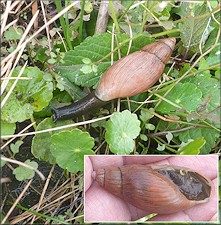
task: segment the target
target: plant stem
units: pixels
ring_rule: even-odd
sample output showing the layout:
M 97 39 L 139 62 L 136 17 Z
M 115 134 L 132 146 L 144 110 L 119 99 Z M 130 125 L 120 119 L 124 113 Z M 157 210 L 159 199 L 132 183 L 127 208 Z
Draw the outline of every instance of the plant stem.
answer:
M 80 21 L 79 32 L 80 38 L 80 42 L 82 42 L 83 38 L 83 20 L 84 10 L 85 4 L 85 0 L 82 0 L 81 4 L 81 8 Z
M 63 16 L 62 16 L 58 18 L 60 19 L 59 20 L 64 34 L 65 40 L 67 44 L 68 47 L 70 47 L 68 48 L 72 50 L 73 48 L 70 40 L 69 33 L 69 28 L 68 26 L 69 22 L 66 18 L 66 23 Z M 61 12 L 62 11 L 62 7 L 61 0 L 57 1 L 55 1 L 55 2 L 58 12 Z M 65 13 L 67 19 L 68 12 Z
M 110 0 L 109 3 L 109 7 L 111 14 L 111 16 L 115 24 L 116 28 L 116 29 L 118 32 L 119 33 L 120 33 L 120 29 L 117 19 L 114 8 L 113 1 L 114 0 Z
M 120 23 L 122 19 L 129 10 L 131 6 L 132 6 L 135 0 L 133 0 L 129 6 L 127 7 L 125 11 L 122 15 L 118 20 L 118 23 Z
M 177 154 L 177 151 L 172 148 L 168 147 L 168 146 L 160 141 L 155 137 L 152 138 L 159 144 L 162 145 L 164 144 L 166 149 L 176 154 Z

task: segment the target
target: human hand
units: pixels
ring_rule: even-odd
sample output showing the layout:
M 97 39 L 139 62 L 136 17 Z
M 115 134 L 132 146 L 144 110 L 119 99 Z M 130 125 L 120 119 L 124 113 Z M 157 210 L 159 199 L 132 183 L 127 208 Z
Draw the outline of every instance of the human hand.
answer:
M 166 215 L 158 215 L 147 221 L 211 221 L 211 218 L 215 219 L 214 216 L 217 212 L 217 206 L 218 202 L 217 197 L 217 156 L 213 156 L 208 156 L 133 156 L 91 156 L 85 158 L 85 221 L 89 222 L 131 221 L 138 219 L 149 214 L 149 212 L 138 209 L 103 189 L 92 179 L 91 175 L 94 170 L 101 168 L 117 166 L 118 167 L 127 164 L 140 164 L 173 165 L 191 168 L 192 169 L 201 173 L 212 180 L 215 190 L 211 199 L 208 203 L 197 205 L 184 211 Z

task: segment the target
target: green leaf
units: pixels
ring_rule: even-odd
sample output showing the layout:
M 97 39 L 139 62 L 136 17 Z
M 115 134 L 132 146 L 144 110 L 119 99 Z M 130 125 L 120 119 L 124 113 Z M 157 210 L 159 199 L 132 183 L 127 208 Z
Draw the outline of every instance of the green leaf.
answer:
M 75 173 L 79 171 L 83 171 L 84 159 L 84 155 L 89 155 L 94 154 L 94 151 L 90 150 L 93 148 L 94 144 L 94 139 L 86 132 L 84 132 L 78 129 L 74 129 L 70 131 L 62 131 L 51 136 L 51 152 L 52 154 L 55 158 L 57 163 L 61 168 L 66 169 L 70 172 L 71 172 Z
M 161 145 L 158 144 L 157 150 L 160 151 L 164 151 L 165 149 L 165 144 Z
M 9 123 L 3 120 L 1 120 L 1 134 L 2 136 L 7 135 L 13 135 L 15 131 L 16 127 L 16 124 L 14 123 Z
M 217 127 L 219 128 L 220 126 L 220 83 L 217 79 L 210 77 L 207 72 L 203 73 L 198 73 L 195 77 L 186 79 L 186 81 L 190 81 L 200 89 L 202 93 L 202 98 L 196 110 L 197 110 L 198 117 L 202 119 L 207 119 Z
M 35 158 L 45 161 L 47 161 L 52 164 L 56 163 L 55 162 L 55 159 L 51 153 L 50 151 L 51 139 L 52 135 L 61 131 L 50 131 L 52 132 L 48 132 L 37 134 L 35 135 L 32 141 L 31 150 L 32 154 L 36 157 Z M 36 131 L 38 131 L 53 128 L 58 127 L 64 125 L 70 124 L 70 120 L 62 121 L 58 121 L 55 123 L 53 123 L 52 118 L 46 118 L 37 125 Z
M 184 20 L 184 22 L 179 24 L 180 32 L 180 36 L 183 43 L 186 48 L 190 48 L 194 51 L 199 50 L 199 44 L 202 43 L 204 44 L 210 32 L 211 31 L 209 25 L 208 27 L 208 23 L 210 15 L 206 17 L 196 18 L 195 17 L 203 15 L 209 11 L 208 7 L 207 7 L 206 3 L 200 6 L 199 4 L 191 5 L 191 3 L 183 3 L 181 7 L 184 7 L 185 9 L 184 17 L 189 17 L 191 14 L 191 17 Z
M 134 139 L 139 135 L 140 131 L 140 122 L 138 119 L 136 114 L 132 114 L 130 111 L 126 110 L 122 112 L 115 112 L 107 123 L 106 126 L 106 131 L 105 138 L 107 142 L 109 145 L 111 152 L 115 153 L 116 154 L 121 154 L 123 155 L 128 154 L 132 152 L 135 146 L 135 143 Z
M 16 85 L 16 86 L 5 104 L 2 109 L 2 119 L 8 122 L 13 123 L 18 122 L 22 122 L 28 119 L 30 119 L 34 111 L 37 112 L 41 111 L 44 107 L 48 106 L 49 103 L 52 98 L 53 94 L 53 88 L 51 88 L 52 82 L 47 82 L 44 78 L 45 73 L 40 70 L 36 67 L 26 67 L 21 77 L 26 77 L 30 79 L 26 80 L 19 80 Z M 21 68 L 17 67 L 13 73 L 13 77 L 17 77 L 19 72 Z M 14 81 L 10 81 L 6 89 L 5 95 L 12 85 Z
M 84 64 L 91 64 L 92 63 L 90 59 L 88 58 L 83 58 L 82 61 Z
M 6 122 L 11 123 L 22 122 L 28 119 L 30 119 L 33 114 L 34 110 L 34 106 L 33 108 L 30 103 L 26 103 L 19 101 L 14 93 L 12 93 L 7 101 L 7 103 L 3 106 L 2 111 L 2 119 L 8 121 Z
M 140 134 L 140 136 L 141 140 L 146 141 L 148 140 L 148 137 L 144 134 Z
M 0 165 L 1 169 L 5 164 L 6 166 L 6 161 L 1 158 L 0 161 Z
M 194 139 L 193 140 L 200 138 L 204 138 L 204 139 L 206 142 L 204 146 L 201 149 L 200 153 L 203 154 L 209 154 L 212 150 L 212 149 L 215 145 L 217 140 L 218 140 L 220 134 L 219 133 L 219 132 L 213 129 L 209 128 L 195 128 L 189 130 L 183 131 L 178 134 L 174 133 L 174 136 L 178 136 L 179 138 L 182 142 L 186 142 L 190 139 Z
M 183 83 L 178 83 L 171 91 L 166 97 L 166 99 L 180 106 L 188 112 L 190 112 L 195 111 L 197 107 L 201 102 L 202 93 L 200 89 L 194 84 L 186 82 L 187 83 L 181 84 Z M 175 106 L 165 101 L 162 101 L 157 108 L 157 111 L 163 113 L 169 113 L 177 110 L 179 109 Z M 160 92 L 159 92 L 162 96 L 164 94 Z M 161 91 L 164 92 L 163 88 Z
M 14 40 L 12 41 L 17 40 L 21 39 L 23 32 L 21 28 L 16 28 L 15 30 L 15 27 L 11 26 L 12 27 L 8 27 L 10 28 L 4 32 L 4 35 L 7 41 Z
M 170 142 L 173 138 L 173 134 L 170 132 L 168 132 L 166 136 L 166 138 L 169 145 Z
M 81 44 L 77 46 L 72 50 L 65 53 L 64 64 L 60 66 L 57 70 L 58 74 L 63 77 L 68 79 L 69 81 L 73 82 L 77 85 L 85 87 L 91 87 L 96 85 L 102 75 L 107 69 L 111 64 L 111 56 L 106 57 L 111 51 L 112 38 L 111 34 L 106 33 L 104 34 L 95 35 L 91 37 L 87 37 Z M 148 44 L 155 40 L 148 38 L 145 33 L 144 35 L 140 37 L 133 41 L 133 45 L 131 48 L 131 52 L 135 51 Z M 122 45 L 120 51 L 121 49 L 121 56 L 125 56 L 127 52 L 129 40 L 129 36 L 124 34 L 118 37 L 119 41 Z M 88 69 L 85 65 L 85 59 L 87 59 L 86 63 L 90 61 L 92 64 L 92 69 Z M 118 54 L 116 51 L 114 54 L 114 61 L 118 61 Z M 128 40 L 128 42 L 124 44 L 121 42 Z M 97 66 L 95 70 L 93 65 Z M 115 47 L 117 46 L 115 42 Z M 104 59 L 101 61 L 99 60 Z
M 148 111 L 144 109 L 141 109 L 141 112 L 140 119 L 145 123 L 150 120 L 150 119 L 154 117 L 155 116 Z
M 156 215 L 157 217 L 157 213 L 153 213 L 151 214 L 150 214 L 139 219 L 134 222 L 139 223 L 144 223 L 150 219 L 155 217 Z
M 23 143 L 23 141 L 19 140 L 14 144 L 15 143 L 10 144 L 11 151 L 15 154 L 19 152 L 19 149 L 20 147 Z
M 33 178 L 35 174 L 35 171 L 32 170 L 22 166 L 19 166 L 13 170 L 13 173 L 18 181 L 20 181 Z M 34 161 L 30 161 L 29 159 L 24 162 L 24 163 L 30 166 L 31 166 L 36 169 L 38 168 L 38 164 Z
M 145 126 L 146 129 L 151 130 L 155 130 L 155 125 L 151 124 L 152 123 L 147 123 Z
M 204 138 L 205 137 L 200 137 L 202 138 L 198 138 L 194 140 L 193 140 L 184 146 L 182 147 L 178 150 L 178 154 L 183 155 L 198 155 L 200 153 L 200 149 L 205 145 L 206 141 Z

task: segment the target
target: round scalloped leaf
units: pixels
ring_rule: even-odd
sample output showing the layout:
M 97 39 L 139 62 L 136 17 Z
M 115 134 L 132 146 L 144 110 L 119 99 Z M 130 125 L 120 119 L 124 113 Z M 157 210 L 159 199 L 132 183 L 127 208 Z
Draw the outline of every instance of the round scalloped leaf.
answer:
M 198 106 L 202 101 L 201 96 L 202 98 L 202 91 L 194 84 L 190 83 L 186 82 L 188 83 L 178 83 L 171 91 L 166 97 L 166 99 L 180 106 L 188 112 L 192 112 L 196 110 Z M 163 100 L 157 108 L 157 111 L 163 113 L 169 113 L 177 110 L 179 109 L 175 106 Z M 160 93 L 161 95 L 163 94 L 161 93 Z
M 135 143 L 134 139 L 139 135 L 140 131 L 140 122 L 138 119 L 136 114 L 132 114 L 130 111 L 126 110 L 122 112 L 115 112 L 107 123 L 106 126 L 106 131 L 105 138 L 109 146 L 112 153 L 125 155 L 123 154 L 130 154 L 133 150 L 135 146 Z
M 45 161 L 47 161 L 52 164 L 56 163 L 55 162 L 55 159 L 51 153 L 50 150 L 51 140 L 51 136 L 56 133 L 61 131 L 50 131 L 52 132 L 48 132 L 37 134 L 35 135 L 32 141 L 31 151 L 35 158 Z M 64 121 L 58 121 L 55 123 L 54 124 L 52 118 L 46 118 L 37 125 L 36 131 L 38 131 L 53 128 L 58 127 L 64 125 L 70 124 L 70 120 Z
M 93 152 L 92 149 L 94 145 L 94 139 L 86 132 L 84 132 L 78 129 L 74 129 L 70 131 L 62 131 L 51 136 L 51 152 L 54 157 L 55 157 L 56 161 L 56 162 L 61 168 L 66 169 L 70 172 L 75 173 L 79 171 L 83 171 L 84 159 L 84 155 L 89 155 L 94 154 L 94 150 Z
M 7 135 L 13 135 L 15 131 L 16 127 L 16 124 L 14 123 L 9 123 L 3 120 L 1 120 L 1 134 L 2 136 Z M 9 139 L 7 138 L 5 139 L 3 140 L 5 140 Z

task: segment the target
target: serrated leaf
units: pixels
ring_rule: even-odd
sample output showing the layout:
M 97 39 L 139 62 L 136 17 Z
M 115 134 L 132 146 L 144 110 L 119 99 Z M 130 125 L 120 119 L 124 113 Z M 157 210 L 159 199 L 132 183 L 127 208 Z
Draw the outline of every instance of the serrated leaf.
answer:
M 32 141 L 31 150 L 32 154 L 38 159 L 40 160 L 47 161 L 52 164 L 56 163 L 55 162 L 55 159 L 51 153 L 50 151 L 51 139 L 52 135 L 61 131 L 50 131 L 52 132 L 48 132 L 37 134 L 35 135 Z M 70 120 L 64 121 L 58 121 L 55 123 L 54 124 L 52 118 L 46 118 L 37 125 L 36 131 L 38 131 L 53 128 L 58 127 L 64 125 L 70 124 Z
M 209 11 L 206 3 L 202 5 L 198 5 L 196 4 L 192 9 L 191 7 L 191 3 L 184 3 L 182 7 L 186 7 L 184 16 L 188 17 L 184 21 L 184 22 L 179 24 L 180 32 L 180 36 L 183 43 L 186 48 L 191 48 L 191 50 L 195 51 L 199 49 L 198 47 L 201 41 L 204 44 L 208 36 L 210 31 L 208 29 L 208 23 L 210 15 L 206 16 L 208 17 L 194 18 L 203 15 Z M 190 18 L 188 16 L 192 15 Z
M 22 166 L 19 166 L 13 170 L 13 173 L 18 181 L 20 181 L 33 178 L 35 174 L 35 171 L 32 170 Z M 30 161 L 29 159 L 24 162 L 24 163 L 30 166 L 31 166 L 36 169 L 38 168 L 38 164 L 34 161 Z
M 202 138 L 198 138 L 190 142 L 186 145 L 182 147 L 178 150 L 178 154 L 183 155 L 198 155 L 200 153 L 200 149 L 204 146 L 206 142 L 204 138 L 205 137 L 200 137 Z
M 96 85 L 103 73 L 111 64 L 111 56 L 106 57 L 111 51 L 112 38 L 111 34 L 106 33 L 104 34 L 95 35 L 91 37 L 87 37 L 81 44 L 77 46 L 72 50 L 65 53 L 64 64 L 60 66 L 57 70 L 58 74 L 63 77 L 67 78 L 69 81 L 73 82 L 77 85 L 85 87 L 91 87 Z M 140 37 L 133 41 L 133 44 L 131 48 L 131 52 L 135 51 L 148 44 L 154 41 L 153 39 L 147 37 L 145 32 L 144 35 Z M 128 42 L 121 46 L 120 50 L 121 52 L 121 56 L 126 56 L 129 40 L 129 36 L 125 34 L 118 36 L 119 43 L 128 40 Z M 91 61 L 92 64 L 97 66 L 95 70 L 93 68 L 88 74 L 88 70 L 82 69 L 85 65 L 83 62 L 86 58 Z M 114 61 L 118 61 L 118 54 L 116 51 L 114 54 Z M 115 42 L 115 47 L 117 46 Z M 101 61 L 99 60 L 104 59 Z
M 166 97 L 166 99 L 180 106 L 188 112 L 190 112 L 195 111 L 197 107 L 201 102 L 202 93 L 200 89 L 194 84 L 186 82 L 187 83 L 178 83 L 171 91 Z M 157 108 L 157 111 L 163 113 L 169 113 L 177 110 L 178 108 L 175 106 L 165 101 L 162 101 Z
M 70 131 L 62 131 L 51 136 L 51 152 L 52 154 L 55 158 L 57 163 L 61 168 L 66 169 L 70 172 L 71 172 L 75 173 L 79 171 L 83 171 L 84 159 L 84 155 L 90 155 L 94 154 L 94 150 L 93 152 L 92 149 L 94 145 L 94 139 L 86 132 L 84 132 L 78 129 L 74 129 Z
M 11 151 L 15 154 L 19 152 L 19 149 L 20 147 L 23 143 L 23 141 L 19 140 L 14 144 L 15 143 L 10 144 Z
M 201 149 L 201 154 L 209 154 L 212 150 L 212 149 L 215 145 L 217 140 L 218 140 L 220 134 L 219 133 L 219 132 L 213 129 L 209 128 L 195 128 L 189 130 L 183 131 L 178 134 L 174 133 L 174 136 L 178 136 L 181 141 L 186 142 L 189 140 L 187 139 L 192 139 L 194 140 L 198 138 L 204 138 L 206 142 L 204 146 Z
M 135 142 L 134 139 L 139 135 L 140 131 L 140 122 L 138 119 L 136 114 L 132 114 L 130 111 L 126 110 L 122 111 L 124 112 L 115 112 L 107 123 L 106 126 L 106 131 L 105 138 L 107 142 L 109 145 L 111 152 L 115 153 L 116 154 L 121 154 L 123 155 L 128 154 L 132 152 L 135 146 Z
M 10 123 L 21 122 L 26 121 L 24 120 L 30 119 L 34 111 L 37 112 L 41 111 L 44 107 L 48 106 L 49 103 L 53 96 L 53 89 L 49 88 L 50 82 L 45 81 L 44 78 L 45 73 L 40 70 L 39 68 L 35 67 L 26 67 L 22 76 L 30 79 L 26 80 L 19 80 L 16 85 L 16 86 L 5 104 L 2 109 L 2 119 Z M 17 67 L 14 71 L 12 75 L 16 78 L 19 73 L 21 68 Z M 6 93 L 12 85 L 14 81 L 10 81 L 6 89 Z

